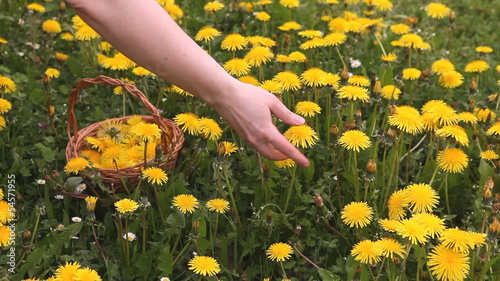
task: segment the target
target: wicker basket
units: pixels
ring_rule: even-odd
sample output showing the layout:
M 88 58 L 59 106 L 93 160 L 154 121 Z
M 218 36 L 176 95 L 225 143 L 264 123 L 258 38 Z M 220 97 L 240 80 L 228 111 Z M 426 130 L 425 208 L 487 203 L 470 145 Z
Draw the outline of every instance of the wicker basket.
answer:
M 161 140 L 161 147 L 164 156 L 158 166 L 166 170 L 170 170 L 175 167 L 178 154 L 184 142 L 184 136 L 182 131 L 172 120 L 161 117 L 159 111 L 147 99 L 143 93 L 134 86 L 123 81 L 105 76 L 100 76 L 93 78 L 86 78 L 79 80 L 76 88 L 71 90 L 69 96 L 68 119 L 67 132 L 69 140 L 66 150 L 66 161 L 79 156 L 81 151 L 90 147 L 85 138 L 89 136 L 95 137 L 100 126 L 104 121 L 94 123 L 83 129 L 78 130 L 75 114 L 75 105 L 78 99 L 78 95 L 80 91 L 94 84 L 104 84 L 114 86 L 120 86 L 129 93 L 140 100 L 145 106 L 151 116 L 141 116 L 145 122 L 157 124 L 162 131 Z M 137 183 L 141 174 L 141 168 L 146 164 L 143 162 L 136 165 L 117 169 L 108 169 L 98 168 L 99 176 L 105 183 L 110 185 L 115 193 L 125 192 L 122 179 L 131 184 Z M 125 122 L 130 116 L 112 119 Z M 154 160 L 150 160 L 149 163 Z

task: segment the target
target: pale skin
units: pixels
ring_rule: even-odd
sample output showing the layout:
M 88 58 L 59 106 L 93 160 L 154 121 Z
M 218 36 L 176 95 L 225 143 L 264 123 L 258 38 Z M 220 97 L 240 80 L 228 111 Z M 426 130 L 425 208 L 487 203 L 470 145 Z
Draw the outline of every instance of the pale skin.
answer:
M 304 119 L 290 111 L 272 94 L 258 87 L 241 82 L 230 75 L 209 55 L 183 31 L 161 6 L 154 0 L 67 0 L 79 16 L 117 49 L 138 64 L 148 69 L 161 77 L 203 100 L 213 107 L 230 126 L 259 153 L 271 160 L 283 160 L 289 157 L 304 167 L 309 165 L 308 159 L 281 134 L 272 121 L 272 115 L 291 125 L 300 125 L 304 123 Z

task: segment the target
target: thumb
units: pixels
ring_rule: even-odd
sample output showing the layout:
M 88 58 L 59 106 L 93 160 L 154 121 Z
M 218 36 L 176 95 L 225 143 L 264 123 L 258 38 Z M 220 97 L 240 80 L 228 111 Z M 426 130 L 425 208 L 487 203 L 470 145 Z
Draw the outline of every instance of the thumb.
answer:
M 278 118 L 290 125 L 301 125 L 305 123 L 305 119 L 289 110 L 287 107 L 276 98 L 275 103 L 274 101 L 270 107 L 271 112 Z

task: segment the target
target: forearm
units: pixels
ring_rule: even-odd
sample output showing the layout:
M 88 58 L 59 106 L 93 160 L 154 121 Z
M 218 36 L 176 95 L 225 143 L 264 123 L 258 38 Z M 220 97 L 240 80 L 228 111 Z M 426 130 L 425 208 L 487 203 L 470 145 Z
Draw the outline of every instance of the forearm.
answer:
M 164 79 L 205 100 L 210 104 L 216 103 L 217 96 L 232 91 L 231 87 L 233 78 L 183 31 L 160 5 L 155 0 L 69 0 L 71 4 L 78 14 L 83 19 L 116 48 L 138 64 L 148 69 Z

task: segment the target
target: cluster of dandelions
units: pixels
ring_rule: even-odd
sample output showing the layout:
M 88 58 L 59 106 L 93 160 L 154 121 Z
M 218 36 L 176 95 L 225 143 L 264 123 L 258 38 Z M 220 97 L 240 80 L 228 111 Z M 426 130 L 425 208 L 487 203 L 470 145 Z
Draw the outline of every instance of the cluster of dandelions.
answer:
M 12 228 L 7 226 L 8 223 L 15 219 L 15 208 L 5 200 L 3 200 L 4 196 L 3 189 L 0 188 L 0 247 L 10 246 L 13 242 L 12 237 L 15 237 L 15 234 Z
M 156 156 L 157 145 L 161 144 L 161 139 L 162 131 L 157 124 L 147 122 L 140 116 L 130 116 L 125 122 L 114 119 L 107 120 L 101 123 L 100 127 L 98 128 L 95 136 L 87 136 L 85 139 L 89 146 L 88 148 L 80 151 L 80 156 L 69 160 L 65 167 L 65 173 L 77 173 L 82 170 L 89 167 L 108 169 L 118 169 L 133 166 L 148 161 Z
M 62 265 L 57 268 L 54 275 L 45 280 L 49 281 L 53 281 L 57 280 L 68 281 L 84 280 L 89 281 L 101 281 L 102 279 L 96 270 L 87 267 L 83 267 L 77 262 L 68 262 L 64 265 Z M 37 278 L 32 280 L 38 280 Z
M 384 232 L 383 238 L 376 241 L 362 240 L 354 246 L 351 253 L 357 261 L 373 266 L 382 260 L 388 258 L 394 261 L 405 261 L 410 254 L 411 245 L 425 246 L 431 239 L 439 240 L 439 244 L 431 248 L 430 252 L 427 256 L 427 263 L 431 272 L 440 280 L 463 280 L 468 274 L 470 261 L 467 256 L 471 250 L 485 243 L 486 234 L 446 227 L 444 219 L 432 214 L 439 202 L 437 193 L 429 184 L 411 184 L 405 188 L 394 192 L 388 199 L 388 218 L 378 220 Z M 373 209 L 365 202 L 352 202 L 344 207 L 341 217 L 344 222 L 351 227 L 359 228 L 367 226 L 373 218 Z
M 0 75 L 0 92 L 1 96 L 0 101 L 0 131 L 2 131 L 6 126 L 6 121 L 3 115 L 4 114 L 11 110 L 12 106 L 11 102 L 4 98 L 4 94 L 6 94 L 11 93 L 15 91 L 17 87 L 15 82 L 10 78 L 5 76 Z M 0 42 L 2 39 L 4 38 L 0 38 Z

